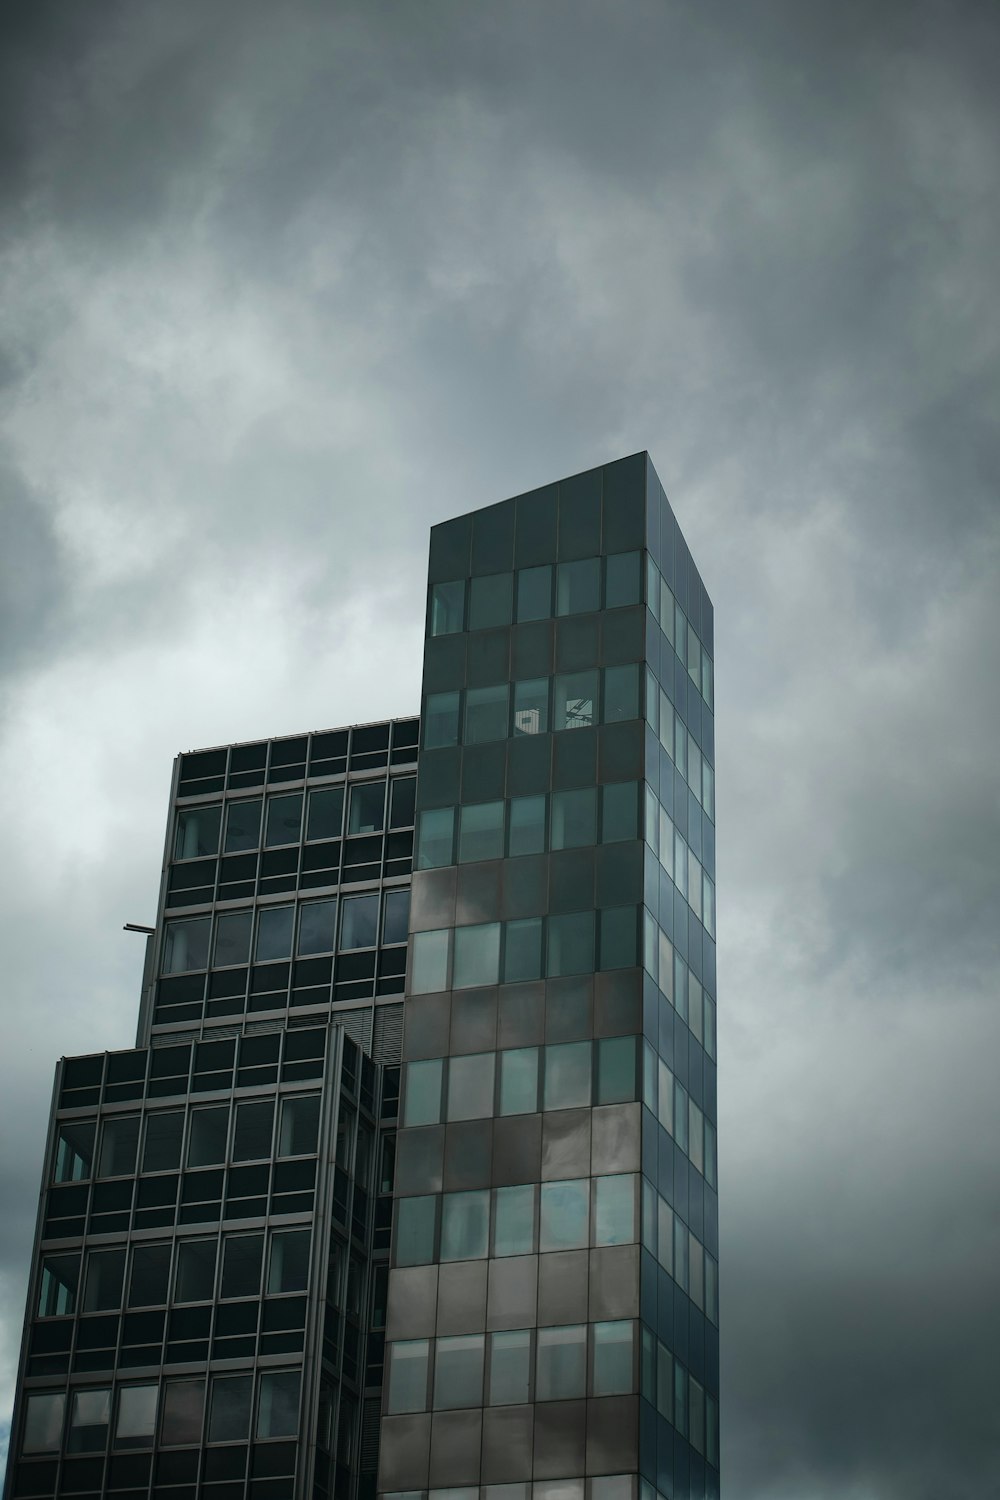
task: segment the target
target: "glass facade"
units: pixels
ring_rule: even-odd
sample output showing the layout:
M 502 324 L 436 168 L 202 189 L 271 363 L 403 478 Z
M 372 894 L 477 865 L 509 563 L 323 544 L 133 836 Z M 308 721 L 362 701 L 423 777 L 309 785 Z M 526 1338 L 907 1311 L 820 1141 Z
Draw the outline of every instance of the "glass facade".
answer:
M 590 1500 L 705 1500 L 718 1495 L 718 1298 L 716 1172 L 713 611 L 649 460 L 641 454 L 436 526 L 431 533 L 421 717 L 194 752 L 176 760 L 156 931 L 149 937 L 136 1049 L 62 1061 L 56 1082 L 5 1498 L 92 1500 L 354 1500 Z

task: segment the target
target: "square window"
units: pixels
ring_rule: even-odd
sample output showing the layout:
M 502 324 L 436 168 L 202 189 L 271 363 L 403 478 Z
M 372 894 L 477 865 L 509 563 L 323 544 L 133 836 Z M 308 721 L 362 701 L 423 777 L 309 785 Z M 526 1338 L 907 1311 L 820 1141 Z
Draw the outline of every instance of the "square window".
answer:
M 547 974 L 551 977 L 565 976 L 592 972 L 594 968 L 594 912 L 590 911 L 551 916 L 548 920 Z
M 513 576 L 510 572 L 473 577 L 470 583 L 469 630 L 475 630 L 509 625 L 511 618 L 512 590 Z
M 466 691 L 464 740 L 466 744 L 485 743 L 505 739 L 507 735 L 508 684 L 504 683 L 491 686 L 471 688 Z
M 550 849 L 555 850 L 576 848 L 595 844 L 597 839 L 597 791 L 593 786 L 579 789 L 553 792 L 551 798 L 551 824 Z
M 382 780 L 373 782 L 361 782 L 353 784 L 350 788 L 350 806 L 348 822 L 348 833 L 352 835 L 378 832 L 383 829 L 385 816 L 386 782 Z
M 536 1379 L 535 1395 L 537 1401 L 558 1400 L 582 1397 L 586 1392 L 586 1325 L 568 1325 L 550 1328 L 540 1328 L 537 1332 Z
M 500 923 L 489 923 L 456 929 L 452 985 L 455 989 L 496 984 L 499 976 Z
M 510 921 L 505 924 L 503 982 L 510 983 L 533 980 L 542 977 L 542 919 L 537 917 Z
M 440 868 L 454 863 L 454 841 L 455 807 L 424 810 L 420 813 L 415 862 L 417 869 Z
M 342 902 L 342 913 L 340 951 L 350 951 L 362 948 L 375 947 L 377 943 L 379 898 L 377 894 L 344 898 Z
M 600 608 L 600 559 L 595 557 L 561 564 L 557 568 L 556 615 L 561 616 L 595 611 Z
M 257 849 L 259 845 L 262 807 L 262 800 L 258 798 L 253 800 L 228 803 L 226 820 L 225 853 L 244 852 Z
M 311 791 L 309 795 L 306 838 L 308 842 L 339 838 L 342 832 L 344 793 L 344 787 L 336 787 L 327 789 Z
M 297 951 L 299 957 L 333 952 L 335 944 L 337 901 L 331 900 L 304 903 L 299 909 L 299 925 Z
M 465 586 L 464 579 L 434 584 L 431 593 L 429 632 L 431 636 L 437 636 L 458 633 L 464 629 L 464 608 Z
M 552 613 L 552 567 L 547 565 L 518 569 L 517 578 L 517 621 L 522 622 L 549 618 Z
M 212 856 L 218 853 L 221 816 L 221 804 L 207 807 L 202 806 L 178 810 L 174 851 L 174 860 Z
M 434 1409 L 452 1409 L 482 1405 L 483 1392 L 484 1334 L 453 1337 L 439 1338 L 436 1344 L 434 1395 Z
M 592 1057 L 590 1040 L 551 1045 L 544 1048 L 545 1065 L 544 1110 L 564 1109 L 589 1106 L 591 1102 L 591 1087 Z
M 597 707 L 599 674 L 595 669 L 581 672 L 559 675 L 555 678 L 554 729 L 558 731 L 593 726 L 597 721 Z
M 463 805 L 460 810 L 459 863 L 503 857 L 504 813 L 504 801 Z
M 266 1372 L 261 1374 L 257 1422 L 257 1439 L 297 1436 L 298 1430 L 298 1417 L 300 1374 L 298 1370 Z
M 457 691 L 430 693 L 426 694 L 425 709 L 422 717 L 423 731 L 423 748 L 428 749 L 455 746 L 458 742 L 460 695 Z
M 207 968 L 208 959 L 209 935 L 211 923 L 210 918 L 200 918 L 188 921 L 167 922 L 165 931 L 162 971 L 165 975 Z
M 224 913 L 217 915 L 213 963 L 215 967 L 222 967 L 247 964 L 249 958 L 253 913 L 250 909 L 244 911 Z
M 590 1185 L 589 1178 L 542 1183 L 540 1191 L 540 1241 L 539 1248 L 541 1252 L 585 1248 L 589 1242 L 589 1205 Z
M 470 1259 L 485 1258 L 488 1252 L 489 1210 L 489 1192 L 485 1190 L 446 1194 L 442 1198 L 441 1261 L 457 1261 Z
M 548 732 L 548 720 L 549 679 L 544 677 L 517 681 L 513 684 L 514 693 L 513 710 L 513 735 L 530 735 Z
M 493 1090 L 495 1053 L 488 1053 L 454 1056 L 449 1060 L 447 1118 L 451 1121 L 487 1118 L 493 1116 Z
M 510 798 L 508 853 L 512 857 L 543 852 L 545 848 L 546 799 L 543 795 Z
M 291 955 L 294 907 L 290 906 L 261 908 L 258 915 L 258 924 L 255 954 L 256 962 L 262 962 L 287 958 Z
M 301 793 L 268 797 L 265 839 L 265 846 L 269 848 L 297 843 L 300 837 L 303 798 Z

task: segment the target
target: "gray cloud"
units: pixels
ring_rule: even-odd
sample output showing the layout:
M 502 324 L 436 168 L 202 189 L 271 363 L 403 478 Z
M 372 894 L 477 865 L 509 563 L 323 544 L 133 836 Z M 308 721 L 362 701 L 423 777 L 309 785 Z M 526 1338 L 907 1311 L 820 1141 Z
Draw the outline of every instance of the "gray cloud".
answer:
M 0 287 L 7 312 L 0 410 L 5 541 L 0 559 L 0 772 L 11 795 L 0 903 L 14 1028 L 3 1097 L 0 1377 L 10 1389 L 53 1053 L 130 1043 L 142 956 L 118 932 L 153 909 L 170 759 L 176 749 L 414 709 L 423 561 L 430 522 L 639 447 L 650 448 L 717 604 L 725 1484 L 733 1500 L 915 1500 L 1000 1494 L 988 1329 L 996 1307 L 995 1089 L 997 936 L 997 431 L 998 390 L 995 15 L 982 5 L 599 4 L 291 4 L 135 4 L 93 8 L 34 4 L 4 16 Z

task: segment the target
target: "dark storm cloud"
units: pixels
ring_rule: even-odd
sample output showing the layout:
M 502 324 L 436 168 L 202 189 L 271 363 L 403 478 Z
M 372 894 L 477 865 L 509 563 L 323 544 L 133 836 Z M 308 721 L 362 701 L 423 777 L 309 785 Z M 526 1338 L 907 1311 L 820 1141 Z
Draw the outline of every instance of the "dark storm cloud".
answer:
M 40 1144 L 54 1046 L 126 1045 L 134 1016 L 134 955 L 113 947 L 114 923 L 149 916 L 170 754 L 185 746 L 397 711 L 413 674 L 428 523 L 642 446 L 651 449 L 717 605 L 725 1483 L 731 1500 L 963 1500 L 998 1494 L 991 1342 L 1000 1213 L 995 1190 L 998 848 L 998 381 L 996 11 L 978 4 L 507 4 L 135 3 L 125 6 L 34 5 L 5 15 L 1 267 L 7 314 L 0 428 L 6 451 L 1 669 L 11 671 L 5 765 L 18 794 L 3 892 L 24 1047 L 8 1116 Z M 35 1185 L 20 1141 L 5 1150 L 6 1369 L 9 1376 Z

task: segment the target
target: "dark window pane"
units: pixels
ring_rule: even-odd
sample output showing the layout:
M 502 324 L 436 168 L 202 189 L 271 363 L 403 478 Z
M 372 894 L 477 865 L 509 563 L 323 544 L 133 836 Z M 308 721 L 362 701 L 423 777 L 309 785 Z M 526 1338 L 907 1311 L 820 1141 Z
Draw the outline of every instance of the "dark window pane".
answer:
M 180 1165 L 184 1118 L 183 1110 L 147 1114 L 146 1121 L 142 1166 L 143 1173 L 174 1170 Z
M 305 903 L 300 907 L 297 952 L 300 957 L 316 954 L 332 952 L 335 946 L 336 916 L 337 903 L 335 899 L 327 901 Z
M 483 1369 L 485 1336 L 481 1334 L 439 1338 L 436 1344 L 435 1372 L 433 1405 L 435 1409 L 452 1409 L 481 1405 L 483 1397 Z
M 416 868 L 421 869 L 437 868 L 449 865 L 453 862 L 453 852 L 455 809 L 451 807 L 423 811 L 420 815 L 416 855 Z
M 604 722 L 611 723 L 639 717 L 639 664 L 633 663 L 627 665 L 607 667 L 604 674 Z
M 466 693 L 464 743 L 469 744 L 485 743 L 507 738 L 507 718 L 508 684 L 500 684 L 493 686 L 470 688 Z
M 249 955 L 253 916 L 251 909 L 239 912 L 223 913 L 217 916 L 214 955 L 214 964 L 219 967 L 244 964 L 248 961 Z
M 538 1087 L 539 1049 L 534 1047 L 506 1050 L 499 1055 L 501 1068 L 499 1114 L 503 1116 L 535 1112 L 538 1108 Z
M 279 1143 L 279 1154 L 281 1157 L 314 1154 L 317 1148 L 320 1098 L 316 1093 L 304 1096 L 286 1097 L 282 1103 Z
M 458 691 L 427 693 L 423 723 L 423 741 L 425 749 L 453 746 L 458 742 L 460 695 Z
M 167 922 L 165 931 L 162 972 L 168 974 L 207 968 L 209 937 L 211 923 L 209 918 L 199 918 L 188 921 Z
M 391 1414 L 405 1413 L 425 1410 L 427 1405 L 427 1381 L 430 1344 L 427 1339 L 401 1341 L 390 1345 L 389 1352 L 387 1411 Z
M 531 1253 L 534 1249 L 535 1205 L 535 1187 L 531 1184 L 496 1189 L 495 1199 L 494 1252 L 495 1256 L 511 1256 Z
M 154 1438 L 159 1389 L 157 1384 L 147 1384 L 120 1388 L 114 1440 L 114 1448 L 151 1448 Z
M 287 795 L 273 796 L 268 799 L 265 844 L 268 848 L 298 842 L 300 835 L 303 798 L 301 792 Z
M 403 828 L 413 826 L 415 818 L 416 777 L 397 777 L 390 782 L 390 828 Z
M 76 1308 L 80 1271 L 80 1261 L 79 1252 L 68 1255 L 46 1256 L 43 1262 L 40 1286 L 38 1313 L 39 1317 L 62 1316 L 72 1314 Z
M 539 1329 L 537 1335 L 536 1394 L 537 1401 L 569 1399 L 586 1395 L 586 1325 L 570 1325 Z
M 606 558 L 606 576 L 605 607 L 609 609 L 641 602 L 641 554 L 637 551 L 611 555 Z
M 161 1443 L 166 1446 L 197 1444 L 201 1438 L 205 1383 L 203 1379 L 168 1381 L 165 1386 L 161 1424 Z
M 299 1371 L 264 1372 L 260 1378 L 260 1390 L 257 1421 L 257 1438 L 268 1438 L 296 1436 L 298 1427 Z
M 91 1175 L 93 1162 L 95 1127 L 94 1122 L 72 1123 L 61 1124 L 57 1134 L 53 1180 L 57 1183 L 83 1181 Z
M 271 1154 L 274 1110 L 274 1101 L 260 1102 L 243 1102 L 237 1104 L 232 1158 L 236 1162 L 269 1158 Z
M 552 568 L 547 565 L 521 569 L 517 573 L 517 621 L 521 622 L 548 618 L 552 613 Z
M 505 938 L 503 979 L 506 984 L 540 978 L 542 967 L 542 922 L 539 917 L 512 921 L 505 924 Z
M 459 1193 L 445 1194 L 442 1199 L 441 1261 L 456 1261 L 485 1257 L 488 1251 L 489 1191 L 473 1191 Z
M 557 571 L 557 588 L 556 615 L 561 616 L 594 611 L 600 608 L 600 559 L 595 557 L 572 562 L 566 562 L 559 565 Z
M 344 791 L 343 786 L 334 788 L 314 791 L 309 794 L 307 825 L 307 841 L 316 841 L 340 837 L 342 830 Z
M 188 1149 L 188 1167 L 199 1167 L 219 1164 L 225 1162 L 229 1115 L 229 1106 L 192 1111 L 190 1137 Z
M 405 943 L 408 935 L 410 896 L 409 890 L 390 890 L 385 892 L 383 919 L 383 944 L 389 945 Z
M 545 733 L 548 729 L 548 712 L 549 678 L 537 678 L 514 682 L 513 731 L 515 735 Z
M 635 966 L 638 962 L 638 927 L 637 910 L 634 906 L 603 909 L 600 914 L 600 969 L 605 970 Z
M 545 848 L 545 834 L 546 800 L 544 796 L 514 797 L 510 800 L 509 821 L 509 853 L 511 857 L 542 852 Z
M 530 1391 L 530 1369 L 531 1335 L 528 1329 L 495 1333 L 491 1337 L 488 1398 L 490 1405 L 522 1404 L 528 1402 Z M 516 1491 L 527 1486 L 512 1486 L 514 1492 L 506 1500 L 521 1500 Z
M 459 862 L 470 862 L 503 857 L 504 801 L 464 805 L 460 810 Z
M 500 573 L 472 578 L 470 584 L 469 629 L 474 630 L 507 625 L 511 621 L 512 573 Z
M 109 1388 L 78 1390 L 71 1396 L 71 1410 L 67 1449 L 69 1453 L 103 1452 L 106 1446 L 110 1420 L 111 1392 Z
M 437 1200 L 435 1196 L 401 1198 L 397 1202 L 397 1226 L 393 1246 L 396 1264 L 400 1266 L 426 1264 L 434 1260 Z
M 248 1437 L 249 1431 L 253 1378 L 249 1375 L 217 1376 L 213 1378 L 208 1436 L 209 1441 L 216 1442 L 237 1441 Z
M 136 1163 L 140 1116 L 130 1116 L 106 1118 L 103 1126 L 98 1175 L 102 1177 L 134 1174 Z
M 230 803 L 227 810 L 226 824 L 225 853 L 231 853 L 254 850 L 259 846 L 262 803 L 260 799 L 254 799 L 249 801 Z
M 174 852 L 174 859 L 178 860 L 215 855 L 218 851 L 221 811 L 221 803 L 213 806 L 182 809 L 178 810 Z
M 183 1302 L 209 1301 L 213 1298 L 216 1260 L 216 1240 L 181 1240 L 178 1245 L 174 1295 L 175 1301 Z
M 22 1453 L 27 1454 L 50 1453 L 58 1452 L 61 1446 L 66 1397 L 64 1392 L 46 1393 L 27 1395 L 22 1441 Z
M 548 919 L 548 940 L 547 973 L 553 977 L 591 972 L 594 967 L 594 914 L 592 911 L 553 916 Z
M 548 1110 L 590 1106 L 591 1100 L 591 1041 L 549 1045 L 544 1049 L 545 1063 L 544 1108 Z
M 128 1298 L 128 1307 L 156 1306 L 166 1304 L 171 1255 L 170 1243 L 148 1245 L 138 1244 L 133 1247 Z
M 377 942 L 379 898 L 377 894 L 345 898 L 342 903 L 341 950 L 346 951 L 375 946 Z
M 557 731 L 591 726 L 597 722 L 597 707 L 599 675 L 595 669 L 576 673 L 558 675 L 555 680 L 554 727 Z
M 258 1296 L 260 1288 L 263 1247 L 263 1234 L 226 1236 L 223 1248 L 223 1261 L 220 1297 L 227 1299 Z
M 602 805 L 601 841 L 605 843 L 635 839 L 638 835 L 638 782 L 622 782 L 604 785 L 601 790 Z
M 464 604 L 465 586 L 464 579 L 434 584 L 431 593 L 429 632 L 430 636 L 437 636 L 462 632 L 464 625 Z
M 258 916 L 258 926 L 255 956 L 258 963 L 290 957 L 291 952 L 294 909 L 291 905 L 283 907 L 265 907 L 260 910 Z
M 551 830 L 550 847 L 554 850 L 569 849 L 591 845 L 596 842 L 596 788 L 590 787 L 573 790 L 554 792 L 551 798 Z
M 121 1306 L 125 1265 L 125 1249 L 89 1251 L 87 1258 L 87 1271 L 83 1307 L 83 1312 L 95 1312 L 115 1310 Z
M 307 1229 L 272 1233 L 267 1290 L 269 1294 L 296 1292 L 306 1290 L 308 1279 L 310 1231 Z
M 363 834 L 381 831 L 384 826 L 386 787 L 386 781 L 356 783 L 350 787 L 350 806 L 348 828 L 350 834 Z

